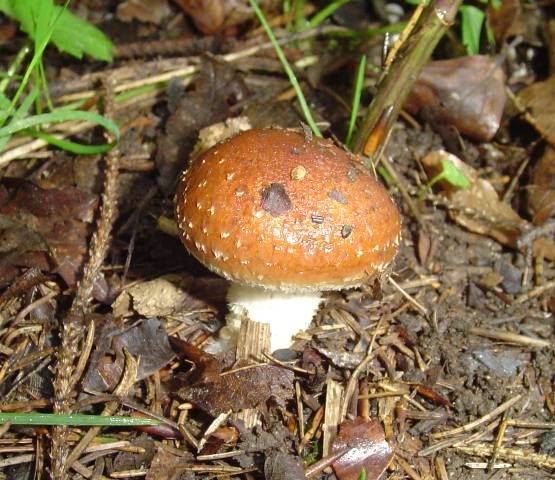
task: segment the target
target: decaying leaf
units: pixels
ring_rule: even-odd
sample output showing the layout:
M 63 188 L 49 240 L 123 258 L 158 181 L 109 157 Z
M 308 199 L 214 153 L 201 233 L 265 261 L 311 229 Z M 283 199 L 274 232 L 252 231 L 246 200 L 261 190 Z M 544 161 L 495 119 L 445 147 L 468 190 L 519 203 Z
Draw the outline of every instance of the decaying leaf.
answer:
M 188 14 L 190 15 L 198 29 L 205 34 L 214 34 L 223 30 L 243 23 L 253 17 L 253 13 L 249 5 L 247 0 L 175 0 L 178 5 Z M 258 2 L 262 8 L 267 9 L 272 5 L 280 4 L 275 0 L 259 0 Z
M 4 179 L 0 187 L 0 263 L 8 265 L 31 267 L 36 267 L 42 270 L 59 274 L 70 287 L 75 285 L 84 259 L 87 252 L 87 242 L 97 201 L 96 197 L 71 187 L 63 189 L 43 189 L 28 181 L 12 179 Z
M 522 234 L 530 229 L 531 225 L 514 211 L 509 204 L 501 201 L 492 185 L 486 180 L 479 177 L 476 171 L 457 157 L 444 151 L 436 151 L 427 155 L 422 159 L 422 163 L 428 174 L 432 177 L 439 173 L 443 160 L 447 159 L 463 172 L 466 177 L 470 182 L 470 187 L 466 189 L 457 189 L 447 182 L 438 182 L 445 196 L 449 198 L 450 203 L 449 208 L 450 214 L 456 222 L 473 232 L 494 237 L 498 242 L 516 249 L 518 240 Z M 555 246 L 551 240 L 544 238 L 539 238 L 534 244 L 534 248 L 541 248 L 544 256 L 551 260 L 555 259 Z
M 510 36 L 515 36 L 523 33 L 524 27 L 520 19 L 522 8 L 519 0 L 502 0 L 498 5 L 497 2 L 490 2 L 488 5 L 488 23 L 494 35 L 497 44 L 500 45 Z
M 532 214 L 532 220 L 537 225 L 543 224 L 548 218 L 555 216 L 555 149 L 548 147 L 533 171 L 530 185 L 527 187 L 528 193 L 528 206 Z
M 153 458 L 148 472 L 146 476 L 146 480 L 171 480 L 181 478 L 188 478 L 179 476 L 178 471 L 183 470 L 184 471 L 186 466 L 192 462 L 192 456 L 185 451 L 180 453 L 180 455 L 176 455 L 161 446 L 157 450 Z
M 83 389 L 102 392 L 110 391 L 116 386 L 121 376 L 124 364 L 124 360 L 122 352 L 124 348 L 139 361 L 137 380 L 144 379 L 166 365 L 175 355 L 169 344 L 164 323 L 157 319 L 153 318 L 141 322 L 131 328 L 123 330 L 110 320 L 105 320 L 95 341 L 95 348 L 91 355 L 91 359 L 83 383 Z
M 114 316 L 119 317 L 124 317 L 137 314 L 147 317 L 164 317 L 173 316 L 182 311 L 190 311 L 196 308 L 206 308 L 206 304 L 196 299 L 183 290 L 164 278 L 159 278 L 134 285 L 126 289 L 117 297 L 112 306 Z
M 186 95 L 180 83 L 170 83 L 168 90 L 168 104 L 170 115 L 166 123 L 164 131 L 158 138 L 158 147 L 156 161 L 159 172 L 158 183 L 166 193 L 174 193 L 176 180 L 183 169 L 196 141 L 200 129 L 226 119 L 234 115 L 230 110 L 236 102 L 243 101 L 247 96 L 247 88 L 238 72 L 227 64 L 211 62 L 206 62 L 202 66 L 199 74 L 195 81 L 192 89 L 188 91 Z
M 393 458 L 393 451 L 386 440 L 382 426 L 378 421 L 365 419 L 357 416 L 354 420 L 346 420 L 341 423 L 338 435 L 334 441 L 332 448 L 335 453 L 349 447 L 349 451 L 333 463 L 333 468 L 339 480 L 359 480 L 361 472 L 365 470 L 367 480 L 376 480 L 381 476 Z
M 461 133 L 479 141 L 489 141 L 498 130 L 506 101 L 504 71 L 490 56 L 475 55 L 448 60 L 434 61 L 425 66 L 404 107 L 412 113 L 421 113 L 434 124 L 441 125 L 446 123 L 455 127 Z
M 518 96 L 524 106 L 530 113 L 535 121 L 535 125 L 539 132 L 552 146 L 555 145 L 555 75 L 551 75 L 547 80 L 534 83 L 520 91 Z
M 129 23 L 135 20 L 151 23 L 158 25 L 171 14 L 171 10 L 168 4 L 167 0 L 126 0 L 119 3 L 116 12 L 116 16 L 118 20 Z
M 305 478 L 304 470 L 301 459 L 295 456 L 280 452 L 271 452 L 266 459 L 264 467 L 264 471 L 266 480 L 304 480 Z
M 285 402 L 293 398 L 294 392 L 293 380 L 295 375 L 289 370 L 275 365 L 252 365 L 216 374 L 216 370 L 219 366 L 217 359 L 211 355 L 202 351 L 191 344 L 172 337 L 172 344 L 186 359 L 195 363 L 195 369 L 178 382 L 182 384 L 177 393 L 180 398 L 193 404 L 210 415 L 215 416 L 231 411 L 235 412 L 249 408 L 258 408 L 262 413 L 266 412 L 270 400 L 284 407 Z

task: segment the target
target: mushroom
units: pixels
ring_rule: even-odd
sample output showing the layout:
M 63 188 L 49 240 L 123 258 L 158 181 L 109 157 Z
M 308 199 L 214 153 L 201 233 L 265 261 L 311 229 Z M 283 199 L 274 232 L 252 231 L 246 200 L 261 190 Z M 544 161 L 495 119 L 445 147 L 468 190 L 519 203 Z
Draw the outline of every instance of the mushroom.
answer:
M 294 334 L 308 327 L 321 302 L 323 291 L 344 289 L 359 286 L 385 270 L 396 254 L 400 240 L 400 216 L 397 208 L 387 191 L 351 154 L 338 147 L 330 140 L 309 137 L 295 131 L 276 129 L 252 129 L 225 140 L 194 159 L 181 178 L 176 197 L 177 221 L 181 238 L 189 252 L 212 271 L 230 280 L 228 328 L 237 329 L 241 318 L 247 315 L 251 321 L 270 323 L 271 351 L 290 346 Z

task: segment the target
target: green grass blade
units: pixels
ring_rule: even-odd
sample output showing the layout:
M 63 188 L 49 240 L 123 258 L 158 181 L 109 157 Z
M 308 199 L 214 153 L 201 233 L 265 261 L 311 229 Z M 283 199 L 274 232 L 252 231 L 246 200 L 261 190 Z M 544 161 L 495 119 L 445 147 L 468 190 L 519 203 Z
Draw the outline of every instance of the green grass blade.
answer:
M 0 83 L 0 92 L 5 92 L 11 81 L 16 77 L 16 73 L 23 62 L 25 58 L 31 50 L 30 44 L 26 43 L 19 51 L 6 72 L 4 77 Z
M 314 28 L 321 24 L 321 23 L 335 12 L 339 8 L 352 0 L 335 0 L 326 6 L 321 10 L 314 15 L 309 22 L 309 28 Z
M 33 88 L 18 108 L 15 113 L 13 117 L 15 119 L 19 119 L 25 117 L 28 113 L 33 103 L 36 99 L 38 95 L 38 92 L 36 88 Z M 2 151 L 7 143 L 10 139 L 12 135 L 7 135 L 0 138 L 0 152 Z
M 56 425 L 120 427 L 146 426 L 159 425 L 159 421 L 154 419 L 146 418 L 122 416 L 109 416 L 78 414 L 71 414 L 67 415 L 47 413 L 0 413 L 0 424 L 9 422 L 15 425 L 38 425 L 45 426 Z
M 257 16 L 267 34 L 280 61 L 295 91 L 305 119 L 315 136 L 323 137 L 315 122 L 298 81 L 289 63 L 277 41 L 275 36 L 264 15 L 257 4 L 256 0 L 249 0 L 251 7 Z
M 366 65 L 366 55 L 363 55 L 360 60 L 359 64 L 357 68 L 355 80 L 355 86 L 353 95 L 351 112 L 347 135 L 346 137 L 345 144 L 348 146 L 350 146 L 359 109 L 360 103 L 363 87 L 365 75 Z
M 45 141 L 49 144 L 69 152 L 81 155 L 87 155 L 104 153 L 112 149 L 115 145 L 115 143 L 109 143 L 97 145 L 87 145 L 55 137 L 46 133 L 34 129 L 30 129 L 26 131 L 33 137 L 39 138 Z
M 117 126 L 113 121 L 95 113 L 77 110 L 78 111 L 64 110 L 29 117 L 12 121 L 9 125 L 0 128 L 0 138 L 4 136 L 13 134 L 13 133 L 40 125 L 50 123 L 57 123 L 65 121 L 71 121 L 76 120 L 92 122 L 100 125 L 115 135 L 116 139 L 119 139 L 119 130 Z

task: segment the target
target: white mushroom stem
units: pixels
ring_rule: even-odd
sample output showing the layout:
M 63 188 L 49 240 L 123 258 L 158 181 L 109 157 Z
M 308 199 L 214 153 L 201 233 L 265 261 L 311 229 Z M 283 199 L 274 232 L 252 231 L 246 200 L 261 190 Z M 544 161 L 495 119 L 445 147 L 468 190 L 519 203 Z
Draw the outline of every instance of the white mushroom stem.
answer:
M 308 328 L 322 300 L 320 292 L 285 292 L 269 290 L 259 287 L 251 287 L 233 283 L 230 287 L 227 297 L 229 310 L 226 320 L 225 335 L 231 337 L 236 336 L 239 331 L 242 319 L 246 316 L 252 321 L 270 324 L 271 342 L 271 351 L 290 347 L 294 335 Z

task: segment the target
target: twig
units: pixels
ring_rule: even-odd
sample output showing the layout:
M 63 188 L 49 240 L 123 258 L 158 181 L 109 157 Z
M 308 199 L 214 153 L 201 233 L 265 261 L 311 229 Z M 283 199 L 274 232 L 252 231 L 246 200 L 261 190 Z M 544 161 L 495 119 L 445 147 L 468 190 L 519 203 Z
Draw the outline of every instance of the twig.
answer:
M 309 478 L 315 475 L 321 471 L 328 467 L 334 463 L 351 450 L 351 447 L 347 446 L 340 450 L 321 459 L 313 464 L 305 470 L 305 477 Z
M 502 447 L 498 449 L 498 458 L 507 461 L 530 463 L 540 467 L 555 469 L 555 457 L 545 454 L 539 454 L 532 452 L 514 448 Z M 489 444 L 482 443 L 473 445 L 452 447 L 457 450 L 470 455 L 473 455 L 485 458 L 491 456 L 493 450 L 493 446 Z
M 389 275 L 388 280 L 406 299 L 412 304 L 425 316 L 427 316 L 428 312 L 426 308 L 422 305 L 409 294 L 394 280 Z
M 488 463 L 488 470 L 491 471 L 497 460 L 499 450 L 501 447 L 504 440 L 505 435 L 508 425 L 508 411 L 505 411 L 499 428 L 496 437 L 494 445 L 492 451 L 492 455 Z
M 444 438 L 456 435 L 460 433 L 467 432 L 486 422 L 493 419 L 510 408 L 518 402 L 522 398 L 522 394 L 519 394 L 505 402 L 499 406 L 489 413 L 481 417 L 474 421 L 460 427 L 447 431 L 437 433 L 430 435 L 434 438 Z
M 495 329 L 488 329 L 477 327 L 473 327 L 468 330 L 469 334 L 475 335 L 496 340 L 527 346 L 542 348 L 553 346 L 551 342 L 522 335 L 506 331 Z
M 515 299 L 513 303 L 516 304 L 523 303 L 548 291 L 555 288 L 555 280 L 552 280 L 531 290 L 519 296 Z
M 89 312 L 93 288 L 108 251 L 112 226 L 116 217 L 118 163 L 119 151 L 116 147 L 106 155 L 106 170 L 102 203 L 97 228 L 91 240 L 89 259 L 83 270 L 83 277 L 79 284 L 71 307 L 68 314 L 64 319 L 60 333 L 61 343 L 57 356 L 56 377 L 54 383 L 55 396 L 54 411 L 58 413 L 71 413 L 74 401 L 71 395 L 75 385 L 78 380 L 74 366 L 76 359 L 81 355 L 80 347 L 83 334 L 82 321 L 85 314 Z M 66 476 L 68 447 L 67 445 L 68 427 L 54 427 L 52 438 L 52 476 L 56 479 L 62 479 Z M 106 116 L 111 118 L 113 110 L 113 92 L 110 84 L 106 81 Z M 113 142 L 114 138 L 108 138 L 109 142 Z M 111 137 L 111 133 L 106 134 Z
M 379 158 L 385 147 L 387 139 L 403 105 L 417 78 L 422 68 L 428 60 L 436 45 L 444 33 L 454 20 L 461 0 L 436 0 L 431 2 L 422 14 L 408 39 L 399 49 L 387 73 L 378 81 L 377 92 L 355 137 L 353 149 L 355 153 L 363 152 L 370 157 L 367 166 L 371 166 L 374 160 Z M 367 144 L 372 144 L 372 137 L 376 134 L 385 141 L 374 142 L 375 148 L 366 148 Z M 379 131 L 374 131 L 379 125 Z
M 404 458 L 400 456 L 398 452 L 396 452 L 395 456 L 395 460 L 397 463 L 408 476 L 414 480 L 422 480 L 422 478 L 412 467 Z

